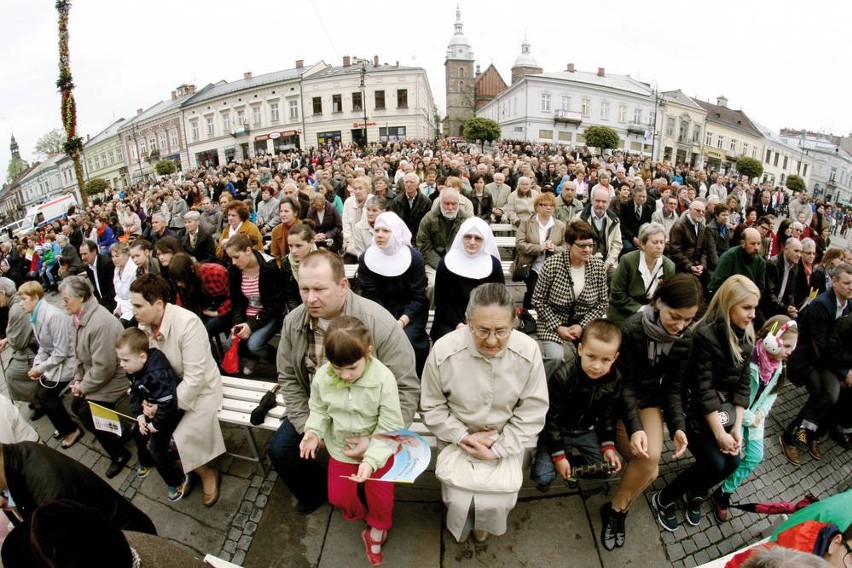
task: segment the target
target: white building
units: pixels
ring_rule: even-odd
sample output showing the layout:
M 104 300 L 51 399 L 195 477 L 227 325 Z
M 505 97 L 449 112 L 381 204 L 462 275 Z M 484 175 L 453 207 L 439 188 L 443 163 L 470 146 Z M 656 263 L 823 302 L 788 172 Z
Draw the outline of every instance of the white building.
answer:
M 841 146 L 822 137 L 809 135 L 804 138 L 805 154 L 813 160 L 813 170 L 808 187 L 814 197 L 833 203 L 848 205 L 852 204 L 852 155 Z
M 584 131 L 591 126 L 607 126 L 619 132 L 620 148 L 628 152 L 650 154 L 652 147 L 650 134 L 653 128 L 654 100 L 649 86 L 627 75 L 607 74 L 602 67 L 595 73 L 577 71 L 570 63 L 565 71 L 524 75 L 513 79 L 512 85 L 477 112 L 477 116 L 495 120 L 501 126 L 501 137 L 505 139 L 521 139 L 581 146 L 585 144 Z M 534 61 L 527 57 L 526 67 L 534 66 Z
M 330 66 L 304 77 L 302 88 L 302 102 L 304 110 L 304 129 L 302 140 L 305 148 L 333 143 L 364 143 L 364 125 L 366 116 L 366 143 L 412 139 L 430 139 L 436 136 L 434 100 L 426 73 L 423 68 L 384 64 L 380 64 L 378 56 L 369 61 L 344 56 L 342 66 Z
M 702 163 L 711 171 L 720 171 L 727 172 L 735 170 L 737 159 L 743 156 L 759 160 L 763 154 L 764 136 L 742 110 L 733 110 L 728 107 L 728 100 L 723 96 L 719 96 L 716 104 L 696 99 L 692 100 L 706 111 L 706 122 L 704 130 L 704 143 L 702 147 Z
M 809 186 L 808 181 L 813 168 L 813 161 L 810 156 L 804 152 L 804 148 L 789 142 L 763 125 L 755 123 L 756 127 L 764 134 L 764 147 L 762 159 L 763 171 L 762 181 L 777 186 L 786 187 L 786 180 L 789 175 L 798 175 L 803 178 L 807 187 Z
M 698 167 L 701 163 L 703 135 L 707 113 L 705 109 L 700 106 L 679 90 L 661 92 L 657 113 L 659 117 L 657 132 L 659 139 L 655 159 L 664 160 L 676 164 L 685 164 L 691 167 Z
M 64 193 L 59 164 L 60 160 L 64 159 L 64 154 L 55 154 L 32 168 L 19 181 L 22 200 L 25 209 L 49 199 L 56 197 Z
M 117 190 L 127 186 L 127 164 L 125 160 L 124 144 L 117 130 L 124 125 L 125 119 L 121 118 L 85 143 L 83 154 L 84 165 L 87 180 L 100 178 L 108 182 L 111 189 Z M 63 183 L 67 180 L 63 179 Z

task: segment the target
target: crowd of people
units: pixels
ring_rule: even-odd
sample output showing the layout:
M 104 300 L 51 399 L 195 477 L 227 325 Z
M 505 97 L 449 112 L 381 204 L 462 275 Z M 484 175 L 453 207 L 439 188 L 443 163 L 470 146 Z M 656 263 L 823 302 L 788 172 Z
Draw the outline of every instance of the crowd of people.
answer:
M 733 494 L 762 460 L 765 419 L 786 380 L 807 389 L 807 400 L 782 437 L 786 457 L 797 466 L 806 454 L 819 461 L 824 435 L 852 449 L 852 251 L 829 246 L 833 230 L 846 231 L 846 212 L 818 200 L 727 174 L 616 153 L 596 158 L 586 150 L 506 141 L 485 152 L 414 140 L 362 148 L 334 147 L 269 155 L 140 182 L 0 246 L 0 346 L 12 350 L 5 377 L 13 399 L 31 404 L 31 421 L 47 415 L 63 448 L 72 447 L 89 429 L 112 459 L 107 478 L 120 474 L 132 459 L 123 439 L 94 427 L 89 401 L 137 418 L 129 429 L 137 445 L 139 478 L 156 469 L 172 502 L 180 500 L 198 477 L 206 507 L 217 503 L 221 479 L 212 462 L 226 450 L 216 414 L 222 399 L 222 349 L 237 349 L 242 376 L 279 380 L 287 414 L 269 444 L 270 460 L 306 515 L 329 501 L 349 520 L 367 521 L 362 536 L 369 562 L 379 566 L 393 511 L 393 485 L 368 483 L 361 498 L 357 486 L 388 471 L 394 456 L 372 435 L 409 426 L 416 411 L 440 443 L 436 469 L 447 511 L 447 528 L 460 541 L 503 534 L 520 488 L 525 454 L 534 450 L 531 477 L 543 492 L 558 478 L 570 483 L 584 466 L 603 464 L 603 475 L 623 474 L 617 491 L 602 509 L 601 543 L 607 551 L 624 545 L 628 509 L 657 477 L 666 428 L 675 445 L 675 459 L 690 451 L 696 462 L 652 497 L 658 521 L 665 530 L 678 530 L 678 502 L 685 502 L 684 520 L 697 526 L 708 495 L 718 522 L 726 522 Z M 505 276 L 492 225 L 514 228 L 516 253 Z M 506 277 L 525 288 L 520 307 Z M 61 295 L 61 309 L 45 298 L 56 289 Z M 326 448 L 329 464 L 315 458 Z

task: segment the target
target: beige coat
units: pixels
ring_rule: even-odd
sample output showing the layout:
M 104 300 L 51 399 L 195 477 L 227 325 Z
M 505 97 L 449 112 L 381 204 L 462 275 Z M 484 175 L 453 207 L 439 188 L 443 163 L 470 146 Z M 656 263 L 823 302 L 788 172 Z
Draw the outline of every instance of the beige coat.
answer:
M 466 327 L 449 333 L 436 342 L 427 360 L 421 383 L 421 409 L 423 420 L 431 432 L 444 444 L 457 444 L 466 434 L 491 429 L 497 430 L 499 434 L 491 449 L 499 456 L 523 453 L 525 449 L 535 447 L 538 435 L 543 427 L 548 406 L 548 394 L 541 354 L 536 341 L 517 331 L 513 331 L 504 350 L 497 357 L 487 358 L 476 349 L 470 330 Z M 441 494 L 448 509 L 447 527 L 456 538 L 460 538 L 472 500 L 475 512 L 475 528 L 497 535 L 505 533 L 507 516 L 515 504 L 517 494 L 475 493 L 443 485 Z
M 185 473 L 209 462 L 226 451 L 217 413 L 222 404 L 223 392 L 221 377 L 211 352 L 208 336 L 202 322 L 194 313 L 172 304 L 167 304 L 157 337 L 150 337 L 150 344 L 163 352 L 181 381 L 177 387 L 178 407 L 186 412 L 174 433 L 174 438 Z M 139 325 L 150 336 L 152 332 L 148 326 Z

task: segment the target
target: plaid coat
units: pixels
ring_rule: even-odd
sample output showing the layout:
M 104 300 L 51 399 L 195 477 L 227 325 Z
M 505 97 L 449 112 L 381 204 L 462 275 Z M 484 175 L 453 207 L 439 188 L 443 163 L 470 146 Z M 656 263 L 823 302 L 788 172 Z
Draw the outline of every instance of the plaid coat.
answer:
M 579 296 L 572 302 L 572 286 L 570 276 L 569 252 L 565 251 L 554 255 L 547 259 L 539 275 L 531 302 L 537 311 L 537 337 L 543 341 L 552 341 L 562 344 L 563 340 L 556 334 L 556 326 L 577 324 L 584 326 L 593 319 L 604 318 L 608 308 L 608 288 L 607 277 L 601 258 L 591 257 L 585 266 L 585 284 Z

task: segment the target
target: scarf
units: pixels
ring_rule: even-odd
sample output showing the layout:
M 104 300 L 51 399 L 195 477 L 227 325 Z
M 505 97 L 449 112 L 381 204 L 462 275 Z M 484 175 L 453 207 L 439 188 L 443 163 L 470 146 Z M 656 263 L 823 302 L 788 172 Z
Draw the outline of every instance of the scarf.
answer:
M 339 377 L 330 364 L 327 370 L 329 377 L 328 386 L 335 389 L 346 388 L 351 388 L 353 384 L 357 382 L 361 377 L 351 381 L 347 381 Z M 371 360 L 369 357 L 366 362 L 362 376 L 366 375 L 370 366 Z
M 762 341 L 757 341 L 750 360 L 758 366 L 759 376 L 761 383 L 766 387 L 780 366 L 780 361 L 772 359 L 766 351 Z
M 641 308 L 643 330 L 647 338 L 648 360 L 652 367 L 658 363 L 661 355 L 668 355 L 671 350 L 675 340 L 683 336 L 681 334 L 676 336 L 669 333 L 665 330 L 659 322 L 659 311 L 651 306 L 647 305 Z
M 298 283 L 298 276 L 299 268 L 301 261 L 294 259 L 292 252 L 287 255 L 288 261 L 294 278 Z M 312 244 L 309 251 L 310 252 L 317 250 L 316 244 Z
M 729 228 L 727 224 L 723 224 L 719 225 L 719 232 L 721 237 L 726 238 L 729 231 Z

